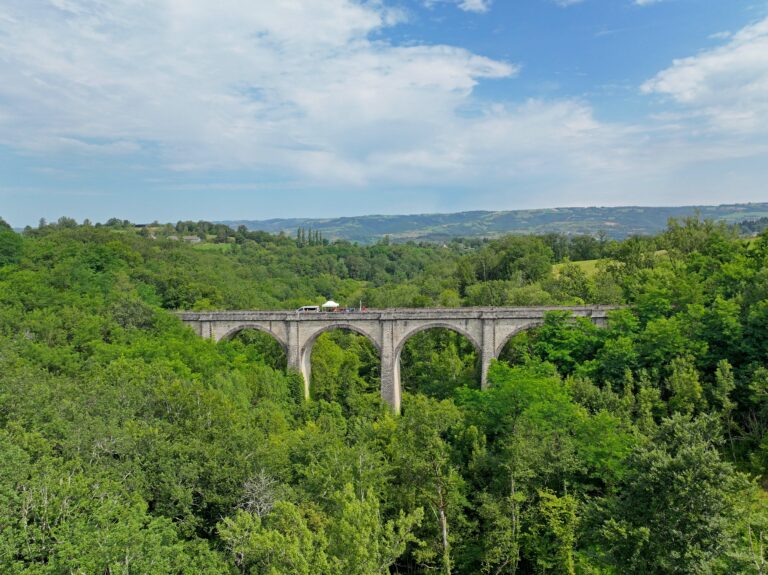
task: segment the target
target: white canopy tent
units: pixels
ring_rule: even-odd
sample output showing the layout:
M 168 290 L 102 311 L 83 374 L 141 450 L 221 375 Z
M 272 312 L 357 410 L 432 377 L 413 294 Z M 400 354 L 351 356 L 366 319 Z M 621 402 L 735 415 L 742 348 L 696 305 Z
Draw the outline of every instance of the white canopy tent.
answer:
M 338 308 L 341 306 L 340 305 L 332 300 L 328 300 L 328 301 L 323 304 L 322 303 L 322 308 L 325 309 L 333 309 Z

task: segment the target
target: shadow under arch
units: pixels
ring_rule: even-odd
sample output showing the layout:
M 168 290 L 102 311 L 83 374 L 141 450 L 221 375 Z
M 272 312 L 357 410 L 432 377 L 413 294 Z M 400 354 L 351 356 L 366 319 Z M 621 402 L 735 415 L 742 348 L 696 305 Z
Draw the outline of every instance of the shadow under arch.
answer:
M 309 399 L 311 387 L 312 369 L 311 361 L 313 348 L 319 337 L 324 334 L 336 331 L 344 331 L 353 333 L 364 337 L 372 346 L 376 352 L 380 363 L 381 359 L 382 346 L 376 335 L 357 325 L 350 323 L 339 322 L 319 328 L 308 337 L 300 350 L 300 368 L 305 384 L 305 396 Z
M 515 337 L 524 332 L 536 329 L 544 325 L 544 320 L 536 320 L 528 323 L 522 326 L 517 327 L 502 338 L 499 344 L 494 351 L 494 357 L 499 358 L 501 354 L 509 342 Z
M 536 338 L 536 331 L 544 325 L 544 320 L 539 321 L 534 321 L 518 327 L 502 338 L 495 352 L 495 357 L 511 366 L 524 364 L 534 352 L 532 345 L 532 338 Z
M 395 350 L 395 357 L 399 357 L 401 352 L 407 341 L 417 334 L 426 331 L 434 329 L 443 329 L 455 332 L 463 336 L 473 344 L 479 354 L 481 350 L 481 345 L 475 336 L 463 328 L 449 322 L 441 322 L 438 321 L 416 327 L 402 336 Z
M 473 374 L 474 383 L 479 388 L 481 385 L 481 366 L 482 346 L 477 337 L 462 327 L 448 322 L 434 322 L 414 328 L 406 333 L 397 344 L 394 351 L 394 379 L 396 384 L 401 390 L 406 391 L 409 386 L 403 385 L 402 378 L 402 358 L 403 352 L 410 341 L 413 341 L 414 336 L 435 330 L 447 331 L 460 336 L 470 344 L 475 354 L 473 370 Z M 459 353 L 461 358 L 461 350 L 457 350 Z
M 229 331 L 217 341 L 217 345 L 224 347 L 223 353 L 227 354 L 233 359 L 237 357 L 245 357 L 248 363 L 260 363 L 278 371 L 286 372 L 288 367 L 288 347 L 284 341 L 270 330 L 261 325 L 244 324 Z

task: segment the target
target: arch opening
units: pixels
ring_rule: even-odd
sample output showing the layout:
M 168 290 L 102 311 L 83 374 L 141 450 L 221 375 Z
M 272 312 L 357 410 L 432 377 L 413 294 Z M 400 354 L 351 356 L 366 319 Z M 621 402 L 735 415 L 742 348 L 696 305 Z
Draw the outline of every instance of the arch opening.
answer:
M 545 361 L 553 364 L 562 376 L 572 375 L 579 366 L 594 358 L 597 351 L 601 346 L 602 337 L 600 333 L 601 328 L 589 318 L 575 317 L 568 313 L 559 312 L 548 314 L 544 321 L 532 322 L 515 330 L 500 348 L 497 357 L 511 365 L 519 365 L 534 361 Z
M 319 330 L 305 345 L 301 359 L 303 375 L 307 384 L 310 398 L 337 402 L 348 408 L 362 397 L 369 394 L 379 394 L 381 373 L 381 357 L 379 345 L 361 329 L 344 325 L 335 325 Z
M 465 386 L 479 389 L 481 385 L 481 348 L 471 335 L 456 327 L 448 325 L 429 325 L 408 334 L 396 350 L 394 367 L 395 381 L 399 383 L 403 391 L 409 393 L 421 393 L 441 399 L 452 396 L 455 389 Z
M 515 365 L 525 363 L 531 354 L 532 344 L 535 339 L 537 329 L 541 327 L 543 321 L 535 321 L 519 327 L 504 337 L 495 350 L 495 357 L 500 361 L 505 361 L 511 365 Z
M 287 371 L 287 352 L 285 344 L 270 332 L 257 326 L 245 326 L 229 333 L 220 340 L 221 347 L 225 349 L 232 359 L 238 358 L 242 361 L 252 364 L 261 363 L 279 371 Z
M 535 354 L 533 347 L 535 340 L 535 327 L 518 330 L 507 338 L 505 342 L 501 345 L 500 351 L 497 355 L 498 360 L 506 363 L 511 366 L 522 365 L 528 362 Z

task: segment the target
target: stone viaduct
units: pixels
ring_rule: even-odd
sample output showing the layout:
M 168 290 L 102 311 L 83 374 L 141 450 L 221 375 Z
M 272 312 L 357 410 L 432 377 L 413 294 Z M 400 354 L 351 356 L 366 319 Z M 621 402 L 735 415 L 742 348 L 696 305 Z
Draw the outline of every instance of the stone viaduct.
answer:
M 407 340 L 420 331 L 435 328 L 446 328 L 461 334 L 473 343 L 481 360 L 481 386 L 485 388 L 488 369 L 491 360 L 497 357 L 508 340 L 518 332 L 541 324 L 548 311 L 569 311 L 573 316 L 590 318 L 596 325 L 603 327 L 607 324 L 607 314 L 617 306 L 580 306 L 574 307 L 465 308 L 431 308 L 372 310 L 348 312 L 248 311 L 181 312 L 177 315 L 200 336 L 218 341 L 225 340 L 245 329 L 255 329 L 272 335 L 282 346 L 286 352 L 288 368 L 298 370 L 303 375 L 305 396 L 309 397 L 311 374 L 311 354 L 313 345 L 319 335 L 332 329 L 346 329 L 366 336 L 379 351 L 381 362 L 381 396 L 399 413 L 401 400 L 400 367 L 400 355 Z

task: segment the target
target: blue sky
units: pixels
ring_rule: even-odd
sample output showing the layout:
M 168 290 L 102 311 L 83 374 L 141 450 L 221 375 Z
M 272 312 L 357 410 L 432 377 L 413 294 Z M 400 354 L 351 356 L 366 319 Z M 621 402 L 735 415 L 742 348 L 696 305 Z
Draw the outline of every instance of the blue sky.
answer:
M 5 0 L 0 6 L 0 216 L 18 227 L 63 215 L 100 221 L 116 216 L 137 221 L 192 219 L 240 219 L 600 205 L 668 205 L 768 201 L 768 2 L 749 0 L 285 0 L 152 0 Z

